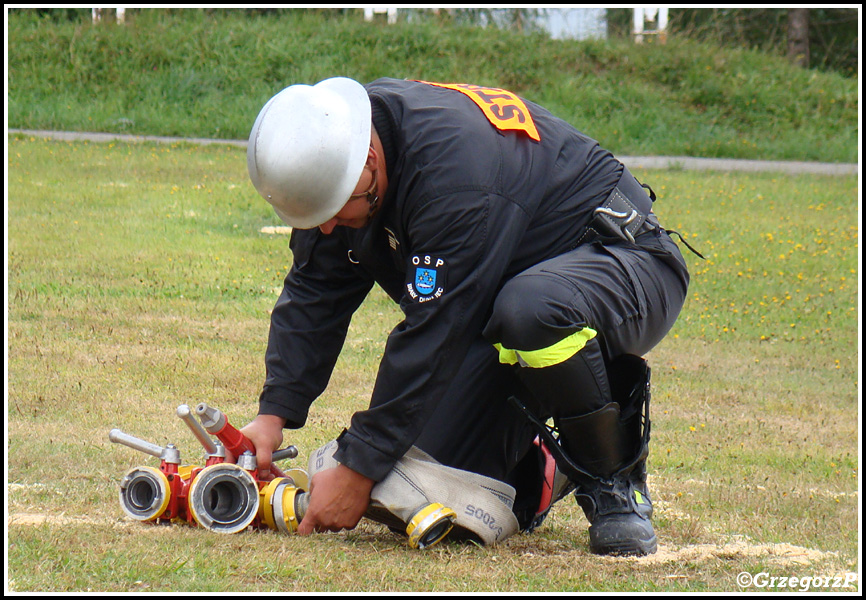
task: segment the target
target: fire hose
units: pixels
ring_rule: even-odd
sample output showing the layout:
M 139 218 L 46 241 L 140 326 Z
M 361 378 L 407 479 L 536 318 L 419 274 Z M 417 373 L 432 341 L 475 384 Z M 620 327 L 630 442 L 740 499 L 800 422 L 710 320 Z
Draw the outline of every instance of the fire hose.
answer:
M 185 403 L 177 408 L 177 416 L 182 419 L 205 450 L 205 466 L 182 465 L 179 451 L 173 443 L 162 447 L 114 429 L 109 432 L 110 441 L 124 445 L 159 459 L 159 467 L 141 466 L 128 471 L 120 482 L 120 504 L 126 515 L 137 521 L 153 523 L 179 523 L 202 527 L 213 532 L 231 534 L 250 529 L 268 529 L 286 534 L 296 532 L 308 505 L 309 480 L 317 472 L 338 465 L 333 455 L 337 447 L 336 441 L 329 442 L 311 455 L 307 471 L 296 468 L 284 472 L 272 466 L 276 478 L 265 482 L 258 477 L 254 445 L 217 409 L 201 402 L 193 411 Z M 442 465 L 413 446 L 386 477 L 372 488 L 370 505 L 364 516 L 406 535 L 410 548 L 429 548 L 448 536 L 454 539 L 468 539 L 485 544 L 500 542 L 518 530 L 517 521 L 511 510 L 515 493 L 512 487 L 499 481 Z M 298 457 L 298 451 L 293 445 L 273 453 L 273 461 Z M 226 462 L 226 449 L 237 459 L 236 463 Z

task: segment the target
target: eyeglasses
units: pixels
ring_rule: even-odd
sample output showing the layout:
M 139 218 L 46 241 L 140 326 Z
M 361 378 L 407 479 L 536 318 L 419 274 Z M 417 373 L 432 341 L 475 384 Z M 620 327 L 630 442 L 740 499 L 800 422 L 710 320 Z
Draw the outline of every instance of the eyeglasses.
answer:
M 377 171 L 372 171 L 372 179 L 370 187 L 365 191 L 357 194 L 353 194 L 349 197 L 349 201 L 355 198 L 365 197 L 369 207 L 367 219 L 371 219 L 379 209 L 379 200 L 377 178 L 378 169 Z
M 350 195 L 350 200 L 354 198 L 366 196 L 368 202 L 373 202 L 374 197 L 378 199 L 376 194 L 377 188 L 377 171 L 372 171 L 372 178 L 371 183 L 369 187 L 366 191 L 359 193 Z

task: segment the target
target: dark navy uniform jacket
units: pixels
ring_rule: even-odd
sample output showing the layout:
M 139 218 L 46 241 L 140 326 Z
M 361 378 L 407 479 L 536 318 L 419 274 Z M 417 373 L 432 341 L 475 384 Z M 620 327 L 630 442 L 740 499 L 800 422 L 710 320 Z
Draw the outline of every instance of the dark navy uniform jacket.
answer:
M 414 442 L 462 362 L 469 343 L 480 336 L 502 284 L 526 268 L 575 248 L 595 208 L 603 202 L 618 181 L 624 166 L 596 142 L 528 100 L 509 107 L 507 97 L 485 113 L 482 103 L 494 95 L 490 89 L 475 95 L 426 83 L 382 78 L 366 86 L 372 103 L 374 125 L 384 145 L 389 189 L 375 218 L 362 229 L 339 227 L 329 236 L 316 229 L 293 231 L 291 242 L 294 261 L 272 315 L 266 359 L 267 377 L 260 399 L 260 413 L 286 417 L 289 429 L 304 425 L 310 405 L 324 391 L 344 341 L 351 317 L 376 282 L 401 307 L 405 317 L 389 335 L 368 409 L 354 413 L 350 427 L 339 437 L 338 461 L 378 482 Z M 522 130 L 503 130 L 497 127 L 497 115 L 532 121 L 540 142 Z

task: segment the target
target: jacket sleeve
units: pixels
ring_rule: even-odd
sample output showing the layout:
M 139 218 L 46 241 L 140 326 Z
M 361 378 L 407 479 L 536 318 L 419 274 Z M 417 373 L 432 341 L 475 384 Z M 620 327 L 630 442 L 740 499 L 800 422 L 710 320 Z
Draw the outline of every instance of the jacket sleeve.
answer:
M 500 196 L 482 191 L 463 191 L 419 205 L 407 218 L 411 252 L 407 266 L 406 292 L 400 303 L 406 318 L 390 333 L 379 370 L 369 409 L 355 413 L 349 429 L 342 433 L 335 458 L 347 466 L 377 481 L 381 480 L 417 438 L 453 379 L 471 342 L 480 335 L 506 268 L 526 227 L 528 217 L 518 204 Z M 425 263 L 436 269 L 434 288 L 425 295 L 413 278 L 424 274 Z
M 286 427 L 297 428 L 304 426 L 310 405 L 325 389 L 343 345 L 351 318 L 372 287 L 372 278 L 348 260 L 347 248 L 337 234 L 326 236 L 315 230 L 293 230 L 291 241 L 293 264 L 285 280 L 282 292 L 272 312 L 266 356 L 266 379 L 259 401 L 259 414 L 277 415 L 286 419 Z

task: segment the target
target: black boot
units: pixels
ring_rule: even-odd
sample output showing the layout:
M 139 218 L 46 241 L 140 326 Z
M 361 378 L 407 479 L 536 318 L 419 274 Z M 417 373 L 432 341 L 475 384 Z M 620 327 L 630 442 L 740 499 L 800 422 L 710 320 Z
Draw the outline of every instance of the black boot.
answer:
M 652 506 L 646 483 L 646 462 L 650 434 L 649 399 L 650 370 L 645 360 L 635 356 L 623 356 L 610 365 L 610 380 L 614 401 L 587 415 L 557 419 L 557 430 L 551 430 L 523 408 L 556 458 L 558 466 L 576 486 L 575 497 L 590 522 L 590 549 L 595 554 L 643 555 L 654 553 L 657 548 L 657 541 L 651 522 Z
M 566 453 L 592 477 L 581 474 L 576 479 L 575 497 L 590 522 L 590 550 L 597 554 L 642 555 L 654 553 L 657 548 L 657 539 L 650 521 L 653 510 L 646 482 L 646 462 L 650 432 L 649 408 L 650 392 L 650 370 L 645 360 L 632 356 L 624 356 L 610 366 L 610 378 L 614 402 L 593 413 L 579 417 L 559 420 L 558 427 L 561 441 Z
M 657 542 L 651 522 L 652 506 L 646 483 L 646 459 L 648 447 L 643 441 L 626 435 L 630 422 L 621 419 L 620 404 L 612 403 L 599 411 L 580 417 L 563 420 L 559 425 L 559 432 L 568 453 L 586 472 L 575 476 L 575 497 L 590 523 L 590 549 L 594 554 L 643 555 L 656 552 Z

